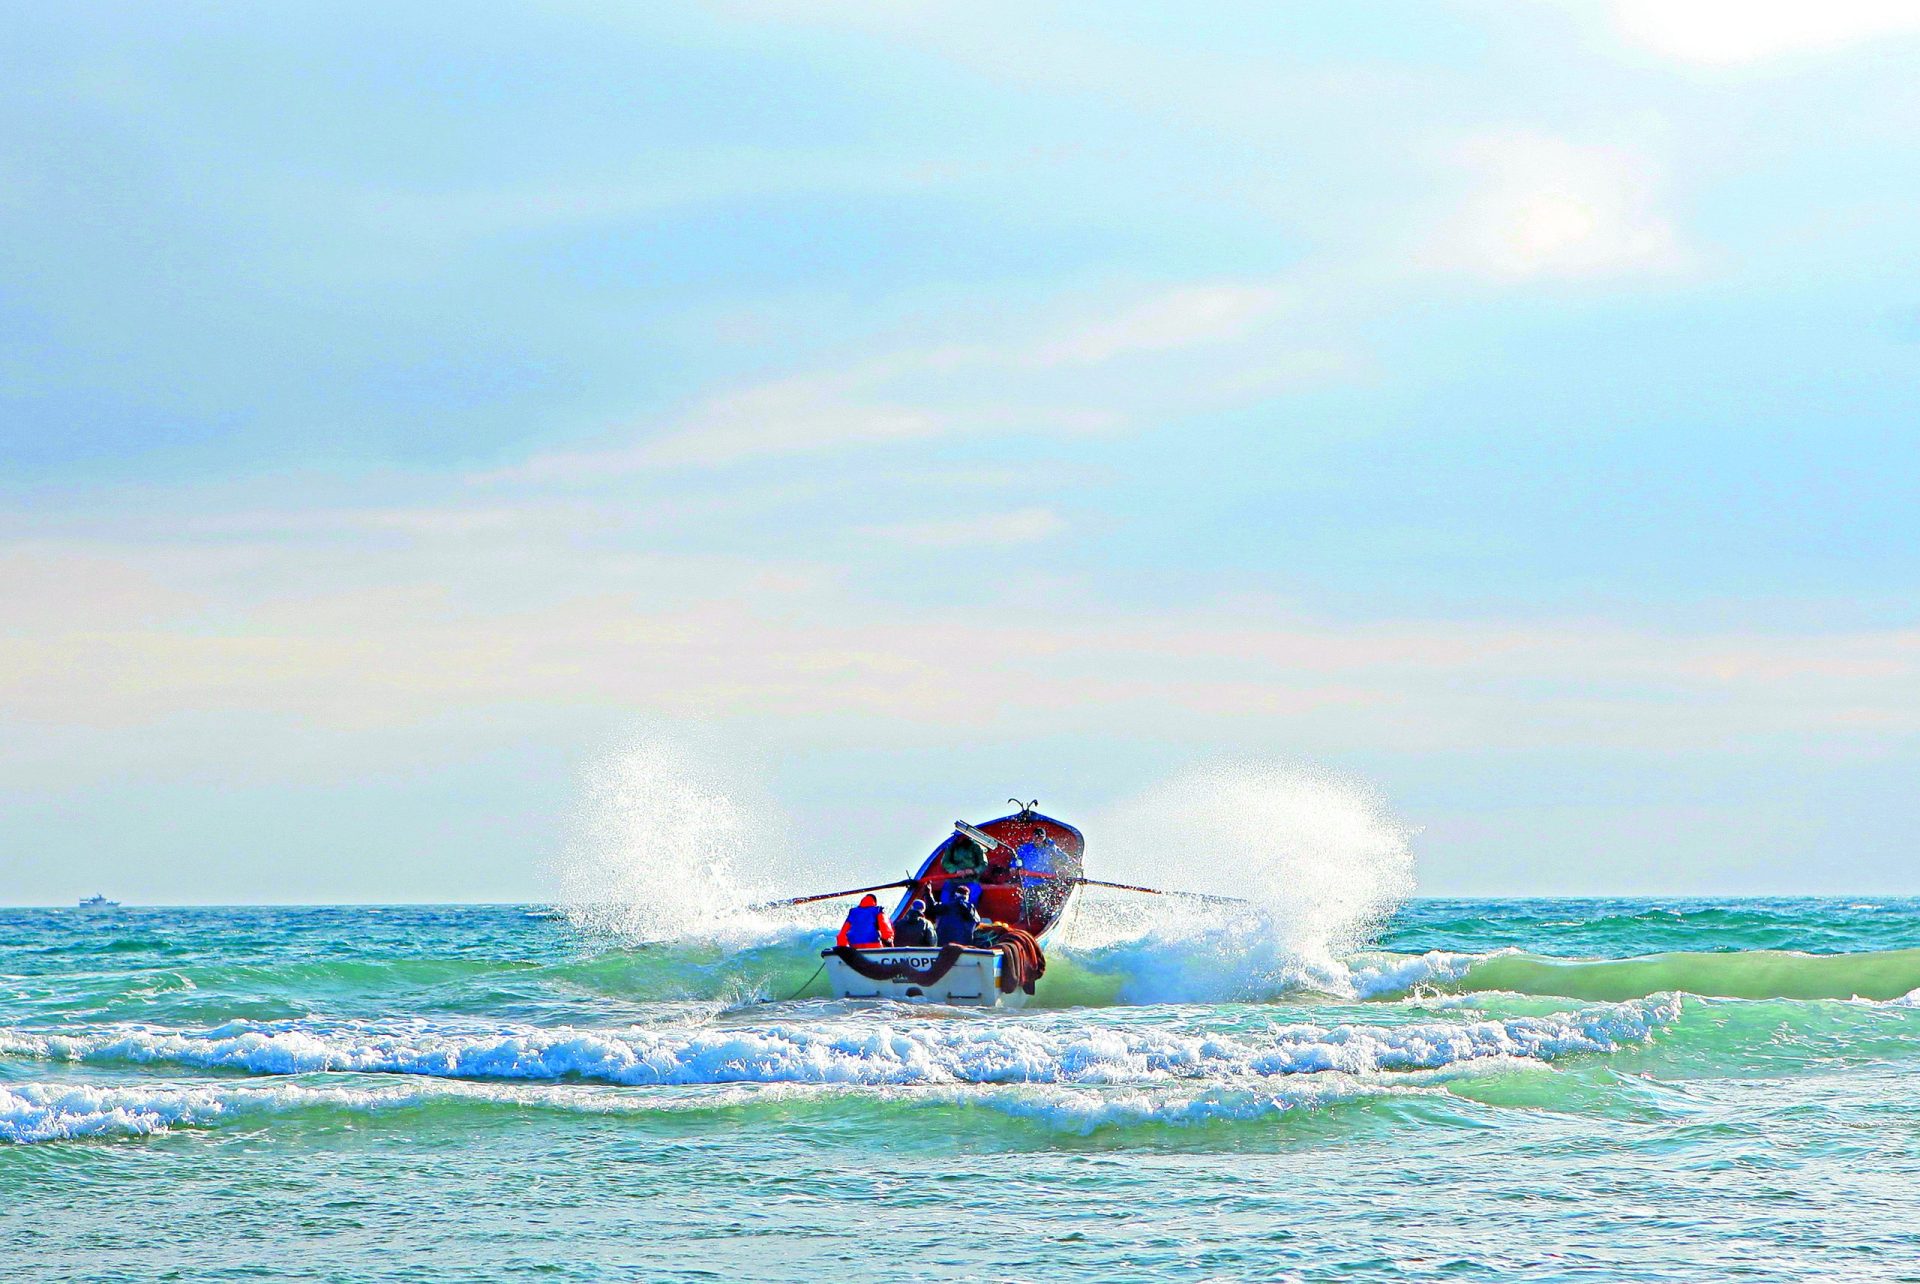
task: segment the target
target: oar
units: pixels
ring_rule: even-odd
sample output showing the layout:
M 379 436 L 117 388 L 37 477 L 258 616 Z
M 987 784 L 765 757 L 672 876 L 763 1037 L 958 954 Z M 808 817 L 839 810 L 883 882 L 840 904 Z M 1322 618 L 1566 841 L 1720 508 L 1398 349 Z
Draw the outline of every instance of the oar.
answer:
M 897 888 L 912 886 L 912 880 L 899 880 L 878 885 L 752 904 L 743 908 L 749 911 L 757 911 L 801 905 L 821 901 Z
M 1217 903 L 1243 905 L 1252 903 L 1244 899 L 1219 895 L 1165 890 L 1079 877 L 1066 880 L 1079 885 L 1129 891 L 1148 894 L 1179 897 Z

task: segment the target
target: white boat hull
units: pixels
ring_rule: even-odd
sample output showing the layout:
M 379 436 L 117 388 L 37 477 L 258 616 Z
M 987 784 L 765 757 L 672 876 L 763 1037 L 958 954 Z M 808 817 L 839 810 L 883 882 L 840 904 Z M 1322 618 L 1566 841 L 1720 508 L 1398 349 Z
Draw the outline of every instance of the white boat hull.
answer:
M 997 950 L 970 948 L 963 950 L 952 968 L 936 981 L 884 980 L 868 978 L 831 953 L 825 959 L 826 977 L 836 996 L 845 999 L 883 999 L 901 1002 L 990 1007 L 1008 1000 L 1008 1007 L 1026 999 L 1025 993 L 1002 994 L 998 982 L 1003 955 Z M 932 967 L 942 951 L 932 947 L 860 949 L 860 956 L 875 963 L 906 963 L 923 971 Z

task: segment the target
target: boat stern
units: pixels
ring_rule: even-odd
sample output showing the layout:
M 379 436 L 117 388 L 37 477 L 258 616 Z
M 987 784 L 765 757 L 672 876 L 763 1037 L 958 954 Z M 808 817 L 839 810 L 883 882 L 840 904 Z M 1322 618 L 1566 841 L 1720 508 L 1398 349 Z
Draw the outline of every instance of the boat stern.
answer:
M 1003 996 L 998 982 L 1003 956 L 1000 950 L 955 946 L 941 948 L 925 947 L 839 948 L 822 952 L 826 976 L 836 996 L 845 999 L 885 999 L 910 1003 L 927 1003 L 963 1006 L 996 1006 Z

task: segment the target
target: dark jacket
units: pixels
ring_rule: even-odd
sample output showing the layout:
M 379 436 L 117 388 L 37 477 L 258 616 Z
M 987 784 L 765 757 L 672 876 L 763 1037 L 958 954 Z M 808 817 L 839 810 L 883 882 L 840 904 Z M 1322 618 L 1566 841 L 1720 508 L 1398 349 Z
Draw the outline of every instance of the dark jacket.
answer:
M 972 902 L 971 889 L 964 886 L 950 886 L 947 895 L 937 908 L 935 919 L 937 943 L 942 946 L 950 944 L 973 946 L 975 932 L 981 920 Z
M 914 908 L 918 901 L 910 903 L 894 922 L 895 944 L 901 947 L 927 947 L 938 943 L 934 925 L 926 916 L 923 910 Z

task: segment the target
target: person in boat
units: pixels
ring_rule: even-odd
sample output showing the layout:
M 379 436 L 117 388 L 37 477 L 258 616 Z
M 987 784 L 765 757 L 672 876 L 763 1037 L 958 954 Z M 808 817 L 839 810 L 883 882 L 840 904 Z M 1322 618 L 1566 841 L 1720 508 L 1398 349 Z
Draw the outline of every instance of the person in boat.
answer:
M 927 902 L 915 896 L 893 923 L 894 943 L 900 947 L 931 947 L 937 943 L 936 931 L 933 923 L 926 915 Z
M 978 890 L 971 884 L 954 882 L 948 884 L 935 917 L 936 941 L 942 947 L 952 944 L 971 947 L 975 942 L 975 935 L 981 925 L 981 920 L 974 903 Z
M 1057 871 L 1060 860 L 1065 854 L 1043 827 L 1035 826 L 1026 840 L 1017 849 L 1016 856 L 1020 869 L 1026 872 L 1051 874 Z
M 1066 853 L 1042 826 L 1035 825 L 1017 849 L 1016 855 L 1021 873 L 1039 876 L 1035 878 L 1021 878 L 1022 889 L 1021 902 L 1023 915 L 1031 916 L 1040 914 L 1049 906 L 1057 907 L 1064 898 L 1064 888 L 1051 882 L 1066 863 Z
M 867 893 L 849 914 L 837 937 L 837 945 L 855 948 L 877 948 L 894 944 L 895 931 L 874 895 Z
M 972 839 L 963 834 L 955 834 L 940 862 L 942 871 L 951 879 L 977 879 L 985 873 L 988 863 L 985 855 Z

